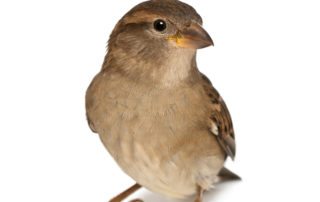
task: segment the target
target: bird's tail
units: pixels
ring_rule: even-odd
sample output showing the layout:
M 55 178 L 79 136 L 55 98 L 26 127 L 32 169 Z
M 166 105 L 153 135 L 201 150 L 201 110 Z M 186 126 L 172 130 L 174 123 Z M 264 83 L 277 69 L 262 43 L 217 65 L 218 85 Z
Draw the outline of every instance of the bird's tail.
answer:
M 240 178 L 239 176 L 228 169 L 224 167 L 220 170 L 220 171 L 218 175 L 219 176 L 221 181 L 228 181 L 237 180 L 241 180 L 241 176 Z

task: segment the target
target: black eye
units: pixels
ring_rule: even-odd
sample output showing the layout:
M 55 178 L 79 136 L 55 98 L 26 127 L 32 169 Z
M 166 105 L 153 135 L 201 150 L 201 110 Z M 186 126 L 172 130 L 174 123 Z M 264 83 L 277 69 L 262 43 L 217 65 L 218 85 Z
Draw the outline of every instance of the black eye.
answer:
M 167 27 L 166 22 L 164 20 L 158 19 L 160 20 L 156 20 L 154 23 L 154 29 L 160 32 L 164 31 Z

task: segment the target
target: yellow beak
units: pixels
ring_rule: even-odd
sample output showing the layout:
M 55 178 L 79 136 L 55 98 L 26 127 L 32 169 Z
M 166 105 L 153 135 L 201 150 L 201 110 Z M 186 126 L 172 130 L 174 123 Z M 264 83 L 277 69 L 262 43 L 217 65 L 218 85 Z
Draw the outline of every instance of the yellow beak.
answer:
M 184 48 L 199 49 L 214 45 L 213 41 L 210 36 L 202 27 L 202 26 L 196 23 L 192 23 L 190 26 L 181 31 L 179 31 L 174 35 L 170 37 L 169 36 L 169 40 L 173 40 L 176 42 L 177 46 Z

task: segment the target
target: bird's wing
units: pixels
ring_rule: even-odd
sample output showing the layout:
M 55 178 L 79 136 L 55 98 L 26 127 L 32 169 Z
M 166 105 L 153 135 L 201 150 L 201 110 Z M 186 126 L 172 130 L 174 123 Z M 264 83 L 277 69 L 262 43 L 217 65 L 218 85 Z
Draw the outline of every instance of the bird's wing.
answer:
M 210 120 L 211 121 L 210 132 L 216 136 L 218 141 L 220 145 L 226 153 L 227 155 L 231 157 L 231 159 L 234 159 L 236 151 L 235 138 L 234 133 L 233 126 L 230 114 L 225 103 L 222 98 L 217 91 L 212 85 L 210 81 L 206 76 L 202 74 L 203 84 L 205 91 L 210 98 L 211 99 L 212 107 L 211 115 Z

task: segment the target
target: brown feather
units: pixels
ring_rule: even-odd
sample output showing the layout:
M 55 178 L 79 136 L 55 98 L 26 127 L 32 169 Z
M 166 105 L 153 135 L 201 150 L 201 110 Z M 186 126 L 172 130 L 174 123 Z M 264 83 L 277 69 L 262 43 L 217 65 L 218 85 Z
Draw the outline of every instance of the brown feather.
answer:
M 235 138 L 234 133 L 233 126 L 230 114 L 225 103 L 222 98 L 217 91 L 212 85 L 209 79 L 203 74 L 202 73 L 203 85 L 205 90 L 207 94 L 210 98 L 212 103 L 213 108 L 212 106 L 211 120 L 217 125 L 218 129 L 218 133 L 217 138 L 220 145 L 227 154 L 229 156 L 234 160 L 236 152 Z M 212 130 L 212 128 L 209 129 Z
M 107 54 L 100 73 L 94 78 L 87 91 L 86 100 L 87 119 L 90 127 L 93 131 L 98 133 L 104 145 L 122 169 L 138 183 L 152 191 L 176 198 L 182 198 L 195 193 L 197 185 L 206 190 L 213 185 L 219 172 L 223 167 L 227 155 L 234 159 L 235 147 L 233 129 L 231 119 L 225 103 L 206 77 L 199 72 L 196 63 L 196 49 L 180 47 L 173 42 L 168 40 L 168 36 L 179 33 L 183 30 L 190 29 L 192 23 L 202 24 L 201 18 L 193 8 L 177 0 L 151 0 L 138 5 L 131 10 L 119 21 L 110 37 Z M 167 33 L 158 33 L 154 28 L 154 20 L 159 17 L 167 20 Z

